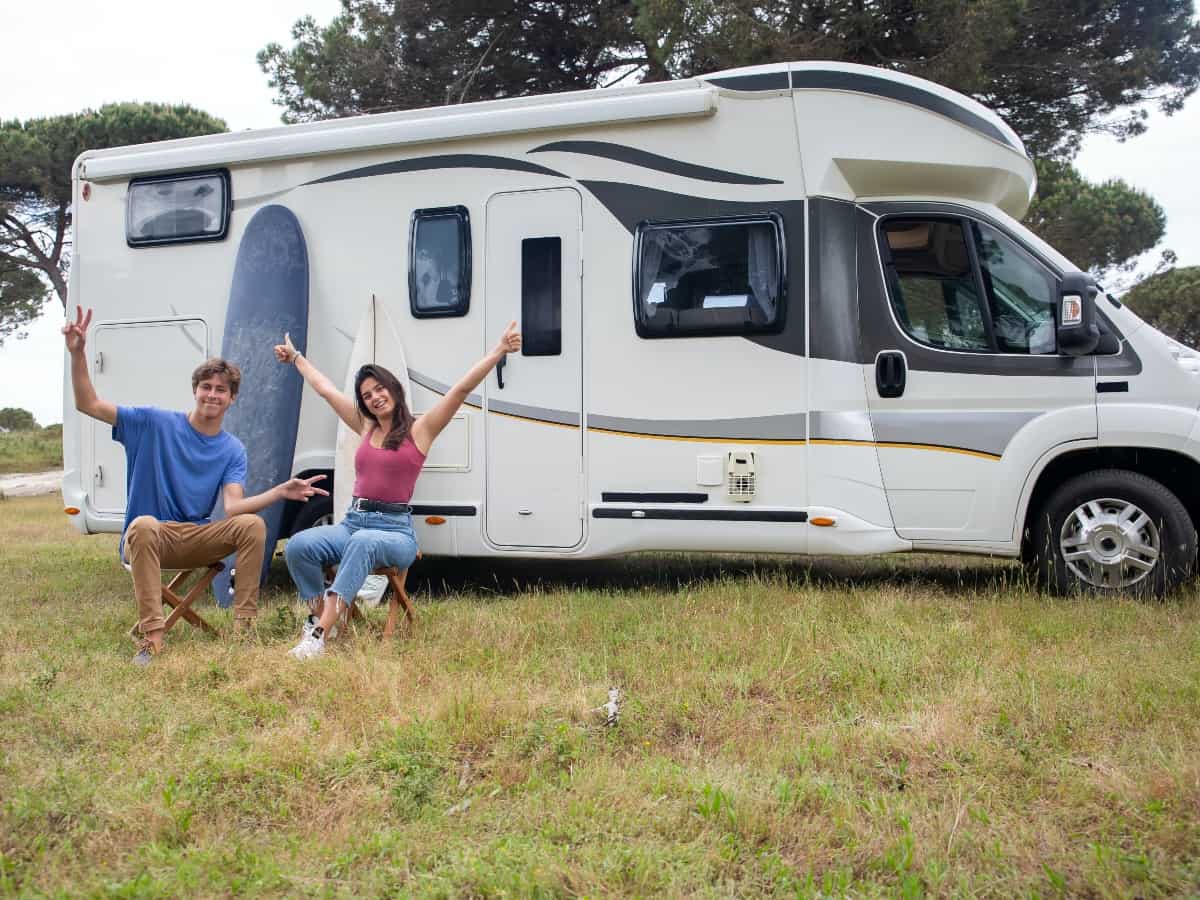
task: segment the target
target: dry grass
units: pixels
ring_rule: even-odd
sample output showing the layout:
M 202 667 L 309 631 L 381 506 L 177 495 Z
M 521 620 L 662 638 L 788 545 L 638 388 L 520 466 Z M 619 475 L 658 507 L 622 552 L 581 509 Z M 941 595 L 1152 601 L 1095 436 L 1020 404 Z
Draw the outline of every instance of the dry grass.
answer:
M 1050 599 L 1027 590 L 1010 564 L 913 557 L 815 562 L 656 556 L 587 564 L 427 561 L 413 578 L 422 624 L 416 636 L 388 646 L 368 630 L 346 641 L 326 659 L 300 666 L 284 657 L 298 627 L 281 565 L 265 592 L 258 641 L 209 640 L 186 630 L 173 633 L 169 653 L 144 672 L 128 665 L 132 601 L 110 537 L 77 537 L 61 518 L 56 497 L 0 503 L 0 575 L 10 594 L 0 645 L 0 893 L 146 895 L 758 895 L 1176 895 L 1200 891 L 1200 618 L 1194 589 L 1164 604 Z M 627 692 L 621 723 L 606 730 L 592 713 L 612 684 Z
M 12 432 L 0 434 L 0 474 L 41 472 L 53 469 L 61 469 L 63 464 L 62 451 L 62 426 L 59 424 L 40 429 Z

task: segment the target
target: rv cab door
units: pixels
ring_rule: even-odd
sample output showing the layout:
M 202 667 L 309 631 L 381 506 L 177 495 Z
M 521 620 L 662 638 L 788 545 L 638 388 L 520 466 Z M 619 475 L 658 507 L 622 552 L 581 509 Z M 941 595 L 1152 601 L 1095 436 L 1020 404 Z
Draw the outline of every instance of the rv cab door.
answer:
M 1061 354 L 1054 342 L 1058 274 L 994 220 L 957 205 L 934 203 L 881 203 L 859 208 L 860 316 L 870 411 L 884 488 L 897 533 L 907 539 L 937 542 L 981 541 L 1009 542 L 1020 538 L 1016 514 L 1027 478 L 1049 451 L 1096 438 L 1095 358 Z
M 487 203 L 485 263 L 485 341 L 489 350 L 510 321 L 516 321 L 523 335 L 523 348 L 485 379 L 486 453 L 485 529 L 488 541 L 500 548 L 566 549 L 579 545 L 584 538 L 583 495 L 581 280 L 581 199 L 573 188 L 494 194 Z

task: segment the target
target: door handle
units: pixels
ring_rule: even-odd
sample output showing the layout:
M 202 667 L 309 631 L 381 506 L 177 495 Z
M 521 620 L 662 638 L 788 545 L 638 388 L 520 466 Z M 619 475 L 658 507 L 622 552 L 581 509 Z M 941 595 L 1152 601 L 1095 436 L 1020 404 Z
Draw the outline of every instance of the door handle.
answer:
M 496 365 L 496 370 L 498 389 L 504 389 L 503 370 L 506 364 L 506 357 L 502 357 Z
M 875 370 L 877 391 L 881 398 L 895 398 L 903 395 L 906 384 L 906 363 L 903 354 L 897 351 L 887 351 L 882 353 L 877 357 Z

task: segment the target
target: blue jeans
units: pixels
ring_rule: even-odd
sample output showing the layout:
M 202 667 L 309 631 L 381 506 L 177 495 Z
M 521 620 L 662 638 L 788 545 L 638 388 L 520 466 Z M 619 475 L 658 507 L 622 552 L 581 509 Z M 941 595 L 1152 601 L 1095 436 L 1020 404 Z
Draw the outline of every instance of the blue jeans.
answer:
M 351 510 L 339 524 L 307 529 L 296 534 L 287 541 L 285 555 L 289 572 L 303 600 L 310 601 L 326 593 L 323 570 L 325 566 L 338 564 L 337 574 L 329 592 L 336 593 L 346 604 L 352 604 L 366 578 L 375 568 L 392 566 L 407 569 L 415 560 L 418 548 L 411 522 L 411 515 Z

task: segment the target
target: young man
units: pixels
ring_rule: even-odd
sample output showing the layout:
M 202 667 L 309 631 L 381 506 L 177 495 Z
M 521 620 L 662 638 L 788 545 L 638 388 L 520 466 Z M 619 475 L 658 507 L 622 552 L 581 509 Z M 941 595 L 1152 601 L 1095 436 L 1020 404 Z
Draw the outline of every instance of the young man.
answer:
M 124 445 L 127 457 L 127 505 L 121 552 L 132 571 L 142 641 L 132 662 L 145 666 L 162 650 L 164 633 L 160 569 L 203 566 L 236 551 L 237 568 L 248 574 L 236 580 L 234 613 L 240 627 L 248 626 L 256 614 L 260 572 L 265 550 L 265 522 L 254 513 L 282 499 L 305 500 L 316 494 L 328 495 L 312 483 L 325 477 L 293 478 L 253 497 L 245 497 L 246 453 L 241 441 L 221 428 L 225 414 L 236 398 L 241 378 L 239 367 L 219 358 L 208 359 L 191 375 L 196 407 L 186 414 L 149 407 L 120 407 L 97 396 L 88 372 L 84 349 L 92 312 L 77 306 L 77 319 L 62 328 L 69 354 L 76 410 L 114 427 L 112 438 Z M 213 523 L 209 518 L 220 489 L 227 518 Z

